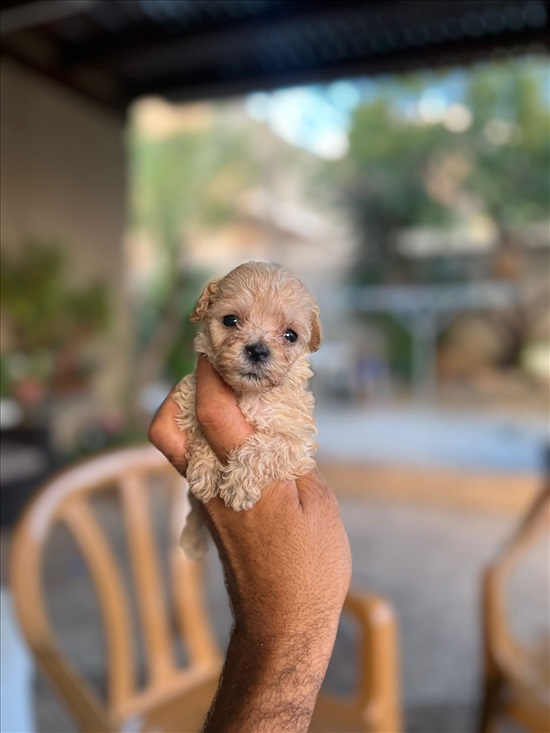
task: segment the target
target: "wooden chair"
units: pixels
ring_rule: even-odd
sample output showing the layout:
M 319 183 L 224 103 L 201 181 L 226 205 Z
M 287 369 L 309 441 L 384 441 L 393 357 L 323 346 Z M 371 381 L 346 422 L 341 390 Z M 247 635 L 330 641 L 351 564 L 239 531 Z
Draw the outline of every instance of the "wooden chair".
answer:
M 148 446 L 118 450 L 86 461 L 59 474 L 43 487 L 26 511 L 15 533 L 10 560 L 11 586 L 20 627 L 43 673 L 49 678 L 83 733 L 104 733 L 125 730 L 188 733 L 199 730 L 216 688 L 222 661 L 209 627 L 202 598 L 201 564 L 187 560 L 178 546 L 177 537 L 181 526 L 181 479 L 157 450 Z M 70 531 L 88 565 L 98 598 L 105 631 L 108 665 L 107 701 L 103 702 L 59 650 L 47 615 L 42 586 L 42 557 L 48 537 L 56 523 L 61 523 Z M 358 619 L 362 636 L 359 648 L 361 680 L 353 697 L 348 700 L 320 695 L 311 730 L 383 733 L 400 733 L 401 727 L 398 694 L 398 680 L 395 620 L 388 604 L 376 596 L 349 594 L 345 608 Z M 147 659 L 147 682 L 139 689 L 136 683 L 128 601 L 117 562 L 89 502 L 92 494 L 114 488 L 120 496 Z M 165 605 L 156 547 L 153 537 L 147 492 L 150 478 L 164 476 L 171 500 L 180 510 L 171 512 L 174 518 L 169 562 L 174 609 L 179 631 L 188 650 L 189 662 L 185 668 L 178 667 L 173 657 L 168 610 Z
M 537 496 L 528 514 L 485 572 L 482 581 L 482 616 L 484 651 L 484 695 L 481 714 L 480 733 L 496 733 L 499 720 L 507 718 L 518 723 L 532 733 L 547 733 L 550 729 L 550 672 L 548 668 L 549 638 L 542 639 L 536 647 L 526 648 L 514 637 L 506 617 L 504 587 L 512 569 L 531 544 L 541 533 L 550 529 L 550 485 L 547 485 Z

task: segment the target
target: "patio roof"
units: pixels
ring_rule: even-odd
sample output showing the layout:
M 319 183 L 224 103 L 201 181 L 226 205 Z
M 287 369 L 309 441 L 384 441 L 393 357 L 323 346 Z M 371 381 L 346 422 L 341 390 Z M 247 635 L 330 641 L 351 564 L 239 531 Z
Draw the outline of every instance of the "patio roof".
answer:
M 1 13 L 2 53 L 116 111 L 123 112 L 131 101 L 143 95 L 156 94 L 179 100 L 217 97 L 344 77 L 390 73 L 467 64 L 484 59 L 522 53 L 550 51 L 550 0 L 227 0 L 24 0 L 3 0 Z

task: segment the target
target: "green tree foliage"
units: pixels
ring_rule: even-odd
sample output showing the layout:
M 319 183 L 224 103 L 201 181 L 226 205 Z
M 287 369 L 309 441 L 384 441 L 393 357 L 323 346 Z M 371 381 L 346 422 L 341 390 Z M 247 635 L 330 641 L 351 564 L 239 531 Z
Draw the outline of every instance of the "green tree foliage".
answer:
M 62 247 L 56 244 L 44 244 L 32 242 L 24 246 L 18 256 L 13 256 L 3 251 L 0 257 L 0 306 L 9 322 L 15 338 L 15 348 L 28 354 L 38 349 L 56 350 L 71 342 L 77 342 L 106 328 L 109 321 L 108 301 L 105 286 L 101 284 L 93 284 L 83 288 L 71 287 Z
M 425 225 L 447 227 L 458 224 L 475 211 L 491 218 L 505 240 L 511 230 L 526 223 L 548 218 L 549 190 L 550 122 L 547 91 L 548 63 L 531 59 L 482 65 L 462 73 L 463 92 L 454 101 L 460 103 L 463 112 L 472 119 L 458 130 L 445 123 L 445 118 L 426 120 L 414 114 L 420 93 L 431 87 L 445 94 L 457 72 L 428 77 L 399 78 L 381 83 L 374 97 L 357 108 L 352 119 L 349 154 L 342 162 L 333 165 L 332 180 L 341 190 L 343 199 L 355 224 L 361 245 L 355 276 L 359 282 L 383 282 L 408 279 L 408 273 L 396 247 L 396 236 L 405 228 Z M 438 272 L 445 277 L 454 274 L 453 267 L 441 267 Z
M 377 282 L 386 280 L 391 273 L 396 274 L 395 235 L 403 228 L 424 223 L 444 223 L 450 213 L 431 197 L 423 180 L 429 166 L 446 146 L 449 136 L 443 128 L 435 129 L 415 124 L 397 112 L 391 99 L 382 97 L 370 104 L 359 107 L 355 114 L 350 135 L 350 150 L 345 171 L 344 196 L 361 241 L 359 278 Z
M 109 301 L 106 287 L 101 282 L 79 287 L 74 286 L 69 275 L 63 246 L 54 243 L 29 242 L 23 245 L 20 251 L 12 254 L 2 250 L 0 257 L 0 309 L 9 329 L 10 351 L 3 354 L 0 366 L 0 395 L 9 395 L 17 383 L 29 377 L 52 386 L 59 371 L 59 365 L 70 353 L 71 377 L 82 379 L 86 377 L 92 365 L 83 350 L 85 344 L 108 328 L 110 321 Z
M 526 63 L 511 63 L 482 67 L 471 75 L 465 98 L 466 103 L 474 112 L 473 124 L 463 142 L 471 148 L 474 163 L 464 185 L 478 198 L 504 234 L 510 229 L 529 222 L 547 219 L 549 214 L 550 194 L 550 109 L 548 103 L 549 68 L 546 61 L 540 64 Z
M 250 166 L 246 151 L 246 138 L 242 130 L 229 122 L 218 109 L 199 129 L 187 130 L 160 139 L 149 137 L 134 128 L 130 133 L 131 186 L 131 223 L 133 228 L 147 232 L 154 238 L 166 257 L 165 282 L 170 283 L 178 268 L 179 260 L 189 226 L 198 224 L 217 225 L 231 213 L 234 198 L 250 178 Z
M 193 300 L 201 288 L 195 273 L 191 273 L 185 262 L 186 241 L 191 227 L 215 227 L 231 215 L 235 198 L 250 178 L 250 162 L 246 153 L 246 137 L 241 129 L 233 123 L 231 116 L 214 107 L 211 115 L 205 117 L 204 124 L 194 129 L 183 130 L 162 138 L 148 136 L 133 125 L 129 139 L 131 170 L 130 218 L 132 230 L 146 233 L 158 248 L 158 267 L 150 287 L 135 304 L 140 354 L 140 383 L 147 383 L 165 369 L 171 378 L 179 377 L 193 366 L 192 338 L 193 331 L 186 322 Z

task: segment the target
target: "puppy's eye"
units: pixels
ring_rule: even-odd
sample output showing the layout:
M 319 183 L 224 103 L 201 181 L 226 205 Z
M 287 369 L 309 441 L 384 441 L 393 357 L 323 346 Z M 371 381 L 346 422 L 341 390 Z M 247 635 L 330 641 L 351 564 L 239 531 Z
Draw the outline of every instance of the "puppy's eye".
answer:
M 291 343 L 295 343 L 296 342 L 298 337 L 296 333 L 296 332 L 291 329 L 287 329 L 284 334 L 284 338 Z
M 227 327 L 232 328 L 236 327 L 239 320 L 237 316 L 233 315 L 225 315 L 222 320 L 223 324 Z

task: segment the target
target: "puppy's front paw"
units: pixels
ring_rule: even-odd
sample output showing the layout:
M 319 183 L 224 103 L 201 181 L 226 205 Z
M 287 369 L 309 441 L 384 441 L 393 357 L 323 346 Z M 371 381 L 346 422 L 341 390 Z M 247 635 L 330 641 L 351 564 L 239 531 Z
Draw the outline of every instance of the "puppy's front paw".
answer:
M 208 462 L 202 461 L 190 460 L 186 477 L 190 490 L 201 502 L 205 503 L 217 494 L 217 486 L 219 474 L 219 469 L 214 459 Z
M 261 489 L 258 485 L 257 478 L 246 474 L 240 466 L 233 469 L 229 468 L 223 472 L 218 488 L 219 494 L 226 505 L 238 511 L 251 509 L 257 502 L 261 494 Z

